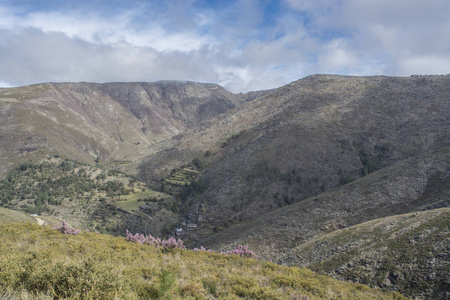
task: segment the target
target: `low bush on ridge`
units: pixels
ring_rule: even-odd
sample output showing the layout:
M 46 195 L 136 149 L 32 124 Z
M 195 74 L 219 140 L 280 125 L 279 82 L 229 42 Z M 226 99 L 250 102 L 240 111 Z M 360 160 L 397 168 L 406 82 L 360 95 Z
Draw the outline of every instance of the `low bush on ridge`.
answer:
M 141 244 L 141 245 L 146 244 L 151 245 L 155 247 L 160 247 L 164 250 L 177 249 L 185 249 L 182 239 L 175 239 L 174 237 L 170 237 L 167 239 L 155 238 L 151 235 L 146 235 L 138 233 L 132 234 L 130 231 L 126 230 L 126 240 L 131 242 L 135 242 Z M 257 255 L 253 251 L 249 250 L 247 246 L 238 245 L 238 247 L 231 251 L 223 252 L 219 252 L 219 254 L 226 255 L 237 255 L 243 258 L 257 258 Z M 205 252 L 214 253 L 212 250 L 204 248 L 202 245 L 200 248 L 194 248 L 195 253 L 199 251 Z
M 73 235 L 78 235 L 81 231 L 82 230 L 78 230 L 71 227 L 64 221 L 63 220 L 62 225 L 57 225 L 53 227 L 55 230 L 59 231 L 64 234 Z
M 131 242 L 135 242 L 141 244 L 141 245 L 146 244 L 151 245 L 155 247 L 160 247 L 165 250 L 176 249 L 185 249 L 185 247 L 182 240 L 180 239 L 176 239 L 173 237 L 171 237 L 167 239 L 155 238 L 151 235 L 146 235 L 138 233 L 137 233 L 133 235 L 130 231 L 126 230 L 126 240 Z

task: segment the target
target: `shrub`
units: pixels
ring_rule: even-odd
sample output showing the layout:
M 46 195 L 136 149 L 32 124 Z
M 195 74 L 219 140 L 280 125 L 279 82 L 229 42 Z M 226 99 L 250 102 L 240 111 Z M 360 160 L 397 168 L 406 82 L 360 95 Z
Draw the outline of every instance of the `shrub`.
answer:
M 239 244 L 237 248 L 231 251 L 223 252 L 222 253 L 222 254 L 229 255 L 237 255 L 244 258 L 257 258 L 257 255 L 251 250 L 249 250 L 247 246 L 244 246 Z
M 155 238 L 151 235 L 146 235 L 138 233 L 137 233 L 133 235 L 130 231 L 126 230 L 126 240 L 131 242 L 135 242 L 141 244 L 141 245 L 146 244 L 151 245 L 155 247 L 162 248 L 163 250 L 180 249 L 185 249 L 184 242 L 180 239 L 176 239 L 173 237 L 171 237 L 165 240 L 163 240 L 160 238 Z
M 89 258 L 80 262 L 73 262 L 67 263 L 59 262 L 55 264 L 48 260 L 44 260 L 40 262 L 36 259 L 31 259 L 28 264 L 22 265 L 19 276 L 22 287 L 30 291 L 43 291 L 52 290 L 55 299 L 71 298 L 78 299 L 112 299 L 120 290 L 122 283 L 118 275 L 114 272 L 110 266 L 99 265 L 93 260 Z
M 53 228 L 59 231 L 64 234 L 75 235 L 79 234 L 82 231 L 75 229 L 71 228 L 64 220 L 62 224 L 63 225 L 57 225 Z

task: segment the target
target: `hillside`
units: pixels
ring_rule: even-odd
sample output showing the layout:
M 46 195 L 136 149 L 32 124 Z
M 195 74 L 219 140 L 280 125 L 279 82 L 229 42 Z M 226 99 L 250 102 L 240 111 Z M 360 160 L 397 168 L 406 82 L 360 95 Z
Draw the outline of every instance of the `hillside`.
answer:
M 270 92 L 256 99 L 189 130 L 166 143 L 168 147 L 148 157 L 140 167 L 140 177 L 156 189 L 160 188 L 161 181 L 174 166 L 179 166 L 196 158 L 200 161 L 203 167 L 200 177 L 207 187 L 204 192 L 190 195 L 184 203 L 190 207 L 191 217 L 197 219 L 200 210 L 204 225 L 199 234 L 198 240 L 203 243 L 220 231 L 240 223 L 247 222 L 278 209 L 334 190 L 359 178 L 365 178 L 361 183 L 373 193 L 389 193 L 395 196 L 399 207 L 403 206 L 402 201 L 420 201 L 413 207 L 432 205 L 435 200 L 422 195 L 429 181 L 436 193 L 444 193 L 448 188 L 448 151 L 443 149 L 450 146 L 449 102 L 450 88 L 450 76 L 398 78 L 388 77 L 352 77 L 328 75 L 317 75 L 305 78 Z M 371 174 L 390 167 L 398 168 L 395 174 L 402 175 L 404 167 L 411 173 L 402 180 L 388 180 L 384 177 Z M 385 206 L 390 200 L 391 195 L 384 197 L 374 197 L 367 210 Z M 396 208 L 388 206 L 384 213 L 370 217 L 375 218 L 397 213 Z M 413 185 L 412 190 L 404 185 L 409 183 L 408 177 L 418 177 L 420 182 Z M 246 235 L 237 230 L 230 234 L 230 240 L 239 239 Z M 390 182 L 388 192 L 377 191 L 383 186 L 377 181 Z M 428 161 L 435 161 L 435 152 L 439 157 L 432 167 L 427 167 Z M 439 179 L 437 183 L 431 179 L 437 171 Z M 352 215 L 358 215 L 361 208 L 354 208 Z M 258 223 L 260 227 L 267 228 L 267 224 Z M 329 213 L 335 212 L 331 206 Z
M 217 234 L 208 236 L 205 244 L 210 247 L 214 246 L 225 246 L 235 241 L 247 243 L 256 250 L 258 254 L 269 259 L 273 259 L 286 250 L 330 232 L 378 218 L 437 207 L 449 206 L 450 186 L 449 173 L 450 163 L 449 149 L 429 156 L 425 156 L 419 159 L 413 158 L 396 163 L 391 166 L 374 172 L 350 183 L 262 215 L 257 219 L 237 224 Z
M 64 298 L 71 299 L 110 299 L 114 298 L 135 299 L 151 298 L 166 299 L 239 299 L 243 298 L 266 299 L 407 299 L 397 293 L 384 293 L 359 284 L 338 281 L 306 269 L 282 267 L 273 263 L 242 258 L 236 255 L 227 255 L 178 249 L 166 250 L 149 245 L 128 242 L 122 237 L 115 237 L 85 232 L 75 235 L 65 235 L 53 229 L 30 224 L 17 223 L 0 225 L 0 295 L 11 298 L 20 296 L 37 297 L 44 299 Z
M 24 163 L 7 173 L 6 178 L 0 181 L 0 202 L 1 206 L 31 214 L 37 214 L 39 218 L 52 223 L 50 219 L 64 220 L 74 226 L 103 233 L 124 234 L 125 229 L 138 230 L 156 235 L 172 233 L 172 228 L 169 224 L 177 223 L 176 202 L 171 196 L 151 190 L 147 185 L 125 174 L 115 171 L 79 163 L 75 161 L 52 157 L 54 158 L 44 160 L 38 164 Z
M 450 207 L 426 211 L 400 215 L 378 219 L 347 228 L 335 231 L 316 239 L 311 240 L 294 248 L 286 255 L 280 259 L 278 263 L 300 266 L 305 266 L 320 273 L 325 273 L 341 280 L 348 280 L 382 288 L 394 289 L 407 296 L 412 296 L 428 299 L 449 299 L 450 286 L 447 277 L 450 272 L 450 261 L 448 245 L 450 245 Z
M 37 223 L 36 219 L 28 214 L 21 212 L 8 209 L 1 207 L 0 208 L 0 219 L 2 223 L 17 223 L 22 222 Z
M 193 125 L 213 117 L 252 99 L 252 95 L 235 95 L 214 84 L 207 84 L 188 82 L 164 81 L 152 83 L 48 83 L 0 90 L 0 175 L 10 169 L 12 165 L 32 159 L 37 161 L 49 154 L 56 154 L 82 162 L 126 163 L 140 157 L 153 153 L 149 146 L 177 135 Z

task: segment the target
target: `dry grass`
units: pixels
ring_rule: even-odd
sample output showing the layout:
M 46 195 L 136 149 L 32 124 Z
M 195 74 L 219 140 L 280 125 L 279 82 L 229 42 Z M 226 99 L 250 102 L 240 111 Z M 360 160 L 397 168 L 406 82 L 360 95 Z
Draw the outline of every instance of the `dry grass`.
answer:
M 0 287 L 4 295 L 15 295 L 16 299 L 26 299 L 27 294 L 42 297 L 51 295 L 55 298 L 110 299 L 241 299 L 401 299 L 400 294 L 390 294 L 371 289 L 363 285 L 336 281 L 327 276 L 319 275 L 307 269 L 282 267 L 274 263 L 188 250 L 164 251 L 158 248 L 128 242 L 123 238 L 84 232 L 76 236 L 64 235 L 50 228 L 26 223 L 0 224 Z

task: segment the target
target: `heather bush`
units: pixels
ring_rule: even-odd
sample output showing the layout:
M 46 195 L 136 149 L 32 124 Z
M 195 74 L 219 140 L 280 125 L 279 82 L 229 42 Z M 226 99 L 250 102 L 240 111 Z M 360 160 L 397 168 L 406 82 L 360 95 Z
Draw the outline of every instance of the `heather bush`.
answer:
M 171 237 L 166 240 L 162 240 L 162 247 L 164 250 L 177 249 L 184 249 L 185 247 L 181 239 L 178 239 L 178 240 L 173 237 Z
M 82 231 L 70 227 L 64 220 L 62 224 L 63 225 L 58 225 L 54 226 L 54 229 L 59 231 L 64 234 L 73 235 L 77 235 Z
M 169 239 L 164 240 L 160 238 L 155 238 L 151 235 L 146 235 L 138 233 L 137 233 L 133 235 L 130 231 L 126 230 L 126 240 L 132 242 L 138 243 L 142 245 L 144 244 L 153 245 L 151 246 L 162 248 L 163 250 L 180 249 L 185 249 L 185 247 L 182 240 L 180 239 L 176 239 L 173 237 L 167 238 Z
M 251 250 L 249 250 L 247 246 L 244 246 L 239 244 L 237 248 L 231 251 L 223 252 L 221 252 L 221 254 L 230 255 L 237 255 L 244 258 L 257 258 L 257 255 Z
M 162 248 L 163 250 L 180 249 L 185 249 L 185 247 L 182 240 L 171 237 L 165 240 L 158 238 L 157 239 L 150 235 L 146 235 L 138 233 L 133 235 L 130 231 L 126 230 L 126 240 L 132 242 L 138 243 L 142 245 L 144 244 L 148 244 L 153 246 Z M 224 255 L 235 255 L 239 256 L 243 258 L 257 258 L 257 255 L 251 250 L 249 250 L 247 246 L 239 245 L 236 249 L 229 251 L 218 253 Z M 205 252 L 214 253 L 211 249 L 207 249 L 202 246 L 199 248 L 192 249 L 196 252 Z

